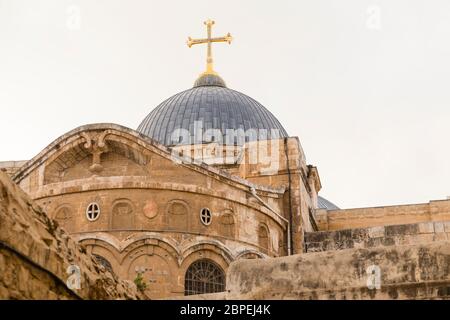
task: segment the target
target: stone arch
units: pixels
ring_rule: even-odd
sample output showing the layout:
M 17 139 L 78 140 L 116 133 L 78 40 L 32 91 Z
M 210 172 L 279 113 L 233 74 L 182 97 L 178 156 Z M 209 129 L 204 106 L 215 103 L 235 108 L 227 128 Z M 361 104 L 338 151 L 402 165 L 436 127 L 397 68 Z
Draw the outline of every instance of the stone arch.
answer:
M 78 132 L 69 137 L 70 133 L 60 138 L 53 143 L 58 147 L 56 152 L 52 154 L 48 161 L 48 165 L 45 167 L 43 184 L 57 183 L 82 178 L 88 178 L 95 174 L 102 172 L 102 176 L 145 176 L 149 174 L 146 165 L 150 162 L 151 158 L 148 152 L 144 152 L 145 148 L 128 139 L 121 137 L 119 132 L 110 129 L 106 129 L 100 133 L 97 131 L 86 131 Z
M 266 253 L 269 251 L 270 245 L 270 234 L 269 229 L 266 224 L 262 223 L 260 223 L 258 227 L 257 233 L 258 237 L 258 244 Z
M 65 180 L 67 171 L 75 165 L 84 161 L 88 161 L 92 157 L 88 150 L 84 149 L 85 142 L 83 137 L 77 137 L 74 142 L 67 147 L 62 149 L 61 149 L 50 158 L 46 167 L 45 166 L 43 184 L 46 185 L 47 184 L 61 182 Z M 81 173 L 84 175 L 88 174 L 87 171 Z
M 173 295 L 180 295 L 182 287 L 178 286 L 179 272 L 178 260 L 175 252 L 169 248 L 171 247 L 162 242 L 156 241 L 139 241 L 126 255 L 123 260 L 123 264 L 126 275 L 126 279 L 133 281 L 140 273 L 146 285 L 146 295 L 151 299 L 166 297 Z
M 230 238 L 235 238 L 236 234 L 236 229 L 235 218 L 232 210 L 226 210 L 226 211 L 222 213 L 219 219 L 220 227 L 220 228 L 219 232 L 224 236 Z
M 169 201 L 166 207 L 166 224 L 168 229 L 171 230 L 181 231 L 185 231 L 189 230 L 189 207 L 186 201 L 176 199 Z
M 116 134 L 112 130 L 108 130 L 104 132 L 104 141 L 108 144 L 108 148 L 115 153 L 120 155 L 130 160 L 143 168 L 149 164 L 151 160 L 151 153 L 136 142 Z
M 185 278 L 184 288 L 185 295 L 207 294 L 212 293 L 221 292 L 225 291 L 225 280 L 226 278 L 224 270 L 217 264 L 213 260 L 207 259 L 199 259 L 191 264 L 186 271 Z
M 141 237 L 137 240 L 130 243 L 122 250 L 122 263 L 125 264 L 125 260 L 132 260 L 140 255 L 144 255 L 152 252 L 152 250 L 148 250 L 147 246 L 161 247 L 165 252 L 164 256 L 168 257 L 170 256 L 174 258 L 174 260 L 179 261 L 180 259 L 180 255 L 176 248 L 170 243 L 160 238 L 155 238 L 146 236 L 148 237 Z
M 107 261 L 109 264 L 113 274 L 115 274 L 121 277 L 123 276 L 122 271 L 120 259 L 120 254 L 116 247 L 105 241 L 101 239 L 89 238 L 79 240 L 79 243 L 86 247 L 89 254 L 91 254 L 95 260 L 103 265 L 107 269 L 108 264 L 101 263 Z M 104 261 L 100 261 L 97 257 L 101 257 Z
M 67 204 L 63 204 L 56 208 L 54 212 L 53 219 L 57 221 L 60 226 L 69 233 L 73 231 L 74 227 L 75 220 L 74 215 L 74 211 L 71 205 Z
M 112 205 L 111 216 L 111 230 L 131 230 L 135 228 L 135 208 L 132 202 L 128 199 L 119 199 L 114 201 Z
M 180 270 L 180 274 L 182 281 L 183 289 L 183 293 L 185 290 L 186 279 L 185 278 L 189 267 L 195 262 L 201 260 L 207 260 L 211 261 L 217 265 L 225 273 L 228 268 L 229 264 L 234 260 L 230 252 L 226 248 L 222 247 L 215 243 L 203 242 L 197 244 L 190 247 L 183 251 L 183 260 L 181 264 Z
M 106 247 L 109 251 L 117 253 L 121 253 L 121 246 L 120 248 L 121 241 L 115 237 L 111 234 L 103 232 L 98 233 L 94 232 L 96 233 L 78 234 L 77 237 L 78 242 L 86 246 L 100 245 L 101 246 Z
M 254 250 L 245 250 L 237 255 L 236 260 L 243 259 L 261 259 L 265 258 L 264 254 Z
M 183 249 L 181 254 L 183 259 L 182 264 L 185 264 L 185 260 L 197 252 L 205 251 L 209 251 L 221 257 L 225 263 L 225 265 L 229 265 L 233 261 L 235 260 L 234 256 L 230 250 L 224 245 L 220 241 L 206 240 L 198 241 L 197 240 L 196 244 L 191 245 Z
M 124 258 L 134 250 L 139 247 L 144 245 L 147 243 L 156 244 L 163 247 L 167 251 L 173 256 L 180 260 L 181 254 L 177 247 L 178 243 L 172 239 L 167 237 L 164 237 L 157 233 L 148 232 L 144 233 L 138 233 L 130 237 L 123 247 L 122 247 L 121 251 L 127 255 Z

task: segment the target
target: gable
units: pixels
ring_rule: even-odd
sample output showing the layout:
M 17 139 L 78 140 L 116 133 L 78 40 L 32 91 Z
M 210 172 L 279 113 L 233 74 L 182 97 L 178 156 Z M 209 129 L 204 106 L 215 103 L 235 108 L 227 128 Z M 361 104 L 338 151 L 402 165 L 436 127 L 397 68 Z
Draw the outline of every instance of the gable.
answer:
M 102 154 L 99 164 L 101 167 L 101 171 L 97 173 L 92 171 L 93 159 L 93 155 L 87 155 L 83 158 L 73 162 L 73 161 L 66 162 L 62 160 L 52 162 L 45 168 L 44 181 L 43 185 L 54 183 L 70 181 L 80 179 L 86 179 L 91 177 L 95 174 L 106 177 L 109 176 L 147 176 L 149 173 L 146 165 L 140 164 L 125 156 L 112 151 Z
M 70 132 L 55 141 L 34 158 L 23 166 L 19 172 L 14 176 L 14 180 L 26 191 L 30 193 L 35 193 L 50 185 L 59 184 L 67 184 L 68 182 L 94 178 L 114 178 L 135 177 L 140 181 L 158 183 L 197 186 L 205 188 L 210 188 L 224 183 L 246 191 L 253 185 L 242 179 L 231 176 L 225 172 L 205 164 L 194 163 L 186 164 L 174 159 L 169 149 L 134 131 L 120 126 L 108 124 L 99 124 L 81 127 Z M 274 190 L 256 186 L 259 189 L 267 192 L 280 194 L 285 190 Z

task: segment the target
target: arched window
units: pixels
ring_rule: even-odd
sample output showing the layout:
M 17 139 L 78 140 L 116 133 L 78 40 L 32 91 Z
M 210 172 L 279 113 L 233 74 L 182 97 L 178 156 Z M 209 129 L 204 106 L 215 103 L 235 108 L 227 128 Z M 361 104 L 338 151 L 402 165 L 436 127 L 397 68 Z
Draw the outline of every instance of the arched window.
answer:
M 223 271 L 218 265 L 213 262 L 209 260 L 204 259 L 195 262 L 189 267 L 186 273 L 185 278 L 185 295 L 191 295 L 212 293 L 221 292 L 225 291 L 225 276 Z

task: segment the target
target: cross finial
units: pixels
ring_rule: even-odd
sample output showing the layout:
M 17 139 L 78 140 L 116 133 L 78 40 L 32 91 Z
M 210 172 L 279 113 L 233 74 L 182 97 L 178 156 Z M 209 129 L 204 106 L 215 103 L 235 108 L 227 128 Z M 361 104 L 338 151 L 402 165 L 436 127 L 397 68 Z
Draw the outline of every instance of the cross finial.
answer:
M 193 39 L 190 37 L 188 37 L 187 46 L 191 47 L 198 44 L 207 44 L 207 63 L 206 70 L 203 74 L 216 74 L 213 68 L 212 47 L 212 42 L 227 42 L 230 44 L 233 39 L 230 33 L 223 37 L 218 37 L 212 38 L 212 26 L 216 23 L 212 20 L 209 19 L 203 23 L 207 26 L 207 38 L 201 39 Z

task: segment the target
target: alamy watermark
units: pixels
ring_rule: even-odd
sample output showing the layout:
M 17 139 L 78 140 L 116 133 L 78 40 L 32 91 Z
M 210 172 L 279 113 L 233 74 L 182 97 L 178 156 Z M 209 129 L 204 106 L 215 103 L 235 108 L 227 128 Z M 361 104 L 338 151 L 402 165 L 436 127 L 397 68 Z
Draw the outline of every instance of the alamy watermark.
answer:
M 82 30 L 81 29 L 81 21 L 82 23 L 81 16 L 81 10 L 80 6 L 76 5 L 71 5 L 67 7 L 66 12 L 67 17 L 66 20 L 66 26 L 69 30 L 74 31 Z
M 72 290 L 80 290 L 81 288 L 81 271 L 79 266 L 75 265 L 70 265 L 67 269 L 66 271 L 69 276 L 66 282 L 67 287 Z
M 366 268 L 367 277 L 366 284 L 368 289 L 371 290 L 377 289 L 377 290 L 381 288 L 381 270 L 379 266 L 375 265 L 371 265 Z
M 171 153 L 173 161 L 180 163 L 196 163 L 200 162 L 219 164 L 239 164 L 244 162 L 249 165 L 258 165 L 261 173 L 266 174 L 273 174 L 278 172 L 280 167 L 280 139 L 282 135 L 278 129 L 227 129 L 223 131 L 215 128 L 205 128 L 203 121 L 195 121 L 192 129 L 179 128 L 173 131 L 170 137 Z M 245 150 L 241 147 L 245 144 Z
M 382 21 L 381 19 L 382 15 L 382 11 L 380 6 L 378 5 L 370 5 L 366 10 L 366 27 L 371 30 L 375 30 L 376 31 L 381 30 L 382 26 Z

